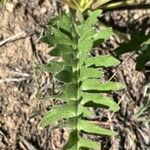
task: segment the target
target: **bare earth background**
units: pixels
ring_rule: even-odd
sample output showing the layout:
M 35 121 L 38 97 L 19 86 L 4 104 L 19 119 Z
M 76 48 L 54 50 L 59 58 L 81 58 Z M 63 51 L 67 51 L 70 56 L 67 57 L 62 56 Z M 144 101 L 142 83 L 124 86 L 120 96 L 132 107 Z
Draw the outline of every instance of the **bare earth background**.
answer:
M 35 73 L 34 66 L 45 63 L 51 59 L 47 53 L 50 49 L 46 45 L 39 42 L 39 40 L 45 28 L 45 25 L 48 19 L 56 15 L 58 10 L 55 1 L 45 0 L 11 0 L 1 7 L 0 8 L 0 150 L 60 150 L 68 135 L 67 129 L 65 129 L 50 131 L 50 128 L 44 129 L 39 129 L 38 124 L 43 113 L 51 106 L 51 102 L 48 97 L 51 91 L 51 77 L 48 73 L 36 72 Z M 143 99 L 143 92 L 146 82 L 144 73 L 135 71 L 134 55 L 130 54 L 126 54 L 121 57 L 122 61 L 121 65 L 116 69 L 112 70 L 108 70 L 108 74 L 116 73 L 115 79 L 120 81 L 128 87 L 124 90 L 114 94 L 115 100 L 119 102 L 119 99 L 121 108 L 119 112 L 112 116 L 108 124 L 111 128 L 113 127 L 119 133 L 117 137 L 107 138 L 96 138 L 95 140 L 102 142 L 102 146 L 104 150 L 146 150 L 150 149 L 150 126 L 146 123 L 139 122 L 133 118 L 133 116 Z M 109 24 L 110 23 L 115 27 L 126 32 L 141 30 L 147 33 L 149 32 L 150 22 L 150 10 L 131 10 L 129 11 L 125 10 L 121 11 L 105 12 L 103 15 L 104 20 Z M 117 38 L 111 38 L 105 46 L 108 50 L 106 53 L 110 53 L 119 41 Z M 105 120 L 104 115 L 107 119 L 111 114 L 107 111 L 103 111 L 97 108 L 96 112 L 99 119 L 101 121 Z M 7 39 L 10 38 L 10 42 L 2 44 L 1 41 Z M 97 52 L 101 51 L 99 48 Z

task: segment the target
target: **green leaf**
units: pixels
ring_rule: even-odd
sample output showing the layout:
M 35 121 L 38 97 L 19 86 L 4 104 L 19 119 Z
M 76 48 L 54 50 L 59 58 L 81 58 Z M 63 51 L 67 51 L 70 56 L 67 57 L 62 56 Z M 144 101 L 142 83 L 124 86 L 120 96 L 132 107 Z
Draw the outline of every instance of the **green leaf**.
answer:
M 87 68 L 84 66 L 82 66 L 80 73 L 79 81 L 80 80 L 82 80 L 90 78 L 99 78 L 103 76 L 104 75 L 103 72 L 97 70 L 93 68 Z
M 78 131 L 77 130 L 73 130 L 70 134 L 68 141 L 65 145 L 64 144 L 63 150 L 78 150 Z
M 98 143 L 88 139 L 85 139 L 81 137 L 79 139 L 79 147 L 82 148 L 86 148 L 96 150 L 100 150 L 101 145 Z
M 99 31 L 97 32 L 96 33 L 93 37 L 94 43 L 94 47 L 99 47 L 99 45 L 100 45 L 111 36 L 113 32 L 112 33 L 112 28 L 104 28 Z
M 94 31 L 92 30 L 91 29 L 91 28 L 87 26 L 84 26 L 83 28 L 83 24 L 81 25 L 74 24 L 75 31 L 77 34 L 79 39 L 80 37 L 82 40 L 82 37 L 87 37 L 84 35 L 88 34 L 88 32 L 89 30 L 91 35 L 91 31 Z
M 62 57 L 64 61 L 64 64 L 67 66 L 71 66 L 76 67 L 77 65 L 78 60 L 77 59 L 74 55 L 75 54 L 70 53 L 66 54 L 68 53 L 64 53 L 63 52 Z
M 56 48 L 52 49 L 48 54 L 52 56 L 60 56 L 61 54 L 60 48 L 59 50 L 56 46 Z
M 71 71 L 65 70 L 63 70 L 61 71 L 55 75 L 55 78 L 62 82 L 67 83 L 71 82 L 72 80 L 73 82 L 73 73 Z
M 84 118 L 85 117 L 91 117 L 95 115 L 95 113 L 89 110 L 89 108 L 84 106 L 80 103 L 78 107 L 78 115 L 82 114 Z
M 94 35 L 93 40 L 95 41 L 99 40 L 103 40 L 103 41 L 108 39 L 112 34 L 113 32 L 112 33 L 112 28 L 104 28 L 102 29 Z
M 124 87 L 121 83 L 115 82 L 101 83 L 97 80 L 93 79 L 86 79 L 88 80 L 84 80 L 81 86 L 81 90 L 86 91 L 95 91 L 99 92 L 108 91 L 114 91 L 123 89 Z
M 84 18 L 83 14 L 79 11 L 77 13 L 79 21 L 81 24 L 84 22 Z
M 50 96 L 50 98 L 57 100 L 63 100 L 63 102 L 67 102 L 69 100 L 65 98 L 65 96 L 64 92 L 59 92 L 61 93 L 55 94 Z
M 73 117 L 66 120 L 65 125 L 65 126 L 69 127 L 73 129 L 76 129 L 78 122 L 78 116 L 74 117 Z
M 89 16 L 84 23 L 84 25 L 89 26 L 95 25 L 97 23 L 98 19 L 97 18 L 102 12 L 103 11 L 98 9 L 94 11 L 92 12 L 93 11 L 89 11 Z
M 55 28 L 57 24 L 57 23 L 61 17 L 59 15 L 53 18 L 50 18 L 50 19 L 47 24 L 47 28 L 50 29 L 54 26 Z
M 79 141 L 78 139 L 78 135 L 77 132 L 78 134 L 77 130 L 73 130 L 70 134 L 69 139 L 65 146 L 64 145 L 63 150 L 76 150 L 80 148 L 88 148 L 96 150 L 99 150 L 100 146 L 100 144 L 91 140 L 82 138 L 83 137 L 79 137 Z
M 41 127 L 45 127 L 58 121 L 63 118 L 67 119 L 68 118 L 76 116 L 76 114 L 77 102 L 75 101 L 71 101 L 67 103 L 62 105 L 63 106 L 56 106 L 54 107 L 49 111 L 45 114 L 41 121 L 39 125 Z
M 72 20 L 73 22 L 72 17 L 73 17 L 71 13 L 69 13 L 61 15 L 59 20 L 57 22 L 57 26 L 62 29 L 63 29 L 68 32 L 71 32 Z
M 55 43 L 60 44 L 69 45 L 76 46 L 76 43 L 71 39 L 71 35 L 69 36 L 66 34 L 55 28 L 52 28 L 52 31 L 55 36 Z
M 45 35 L 41 40 L 54 48 L 48 53 L 52 56 L 58 56 L 63 62 L 57 62 L 53 60 L 46 65 L 40 66 L 42 70 L 47 71 L 52 73 L 57 80 L 59 86 L 57 95 L 51 95 L 51 98 L 55 99 L 55 102 L 61 102 L 62 105 L 52 107 L 51 110 L 46 113 L 40 123 L 40 126 L 44 127 L 50 124 L 54 125 L 54 123 L 58 123 L 57 124 L 56 128 L 61 127 L 68 127 L 72 130 L 70 134 L 69 139 L 66 143 L 63 149 L 65 150 L 69 150 L 90 149 L 97 150 L 101 147 L 99 144 L 93 141 L 79 137 L 86 134 L 102 135 L 107 136 L 114 135 L 115 132 L 100 127 L 92 121 L 84 120 L 86 118 L 95 116 L 95 112 L 91 110 L 91 107 L 97 107 L 108 108 L 113 111 L 117 111 L 119 107 L 112 99 L 98 94 L 99 93 L 122 89 L 124 87 L 119 83 L 113 82 L 105 83 L 101 83 L 99 80 L 104 74 L 100 71 L 96 68 L 105 67 L 117 66 L 120 62 L 113 57 L 106 55 L 102 56 L 92 57 L 91 58 L 90 53 L 95 43 L 100 42 L 100 43 L 108 38 L 112 33 L 111 28 L 107 28 L 101 29 L 98 33 L 95 25 L 98 20 L 97 16 L 98 17 L 102 10 L 97 10 L 95 11 L 90 11 L 89 16 L 86 20 L 81 13 L 77 19 L 71 14 L 62 14 L 51 20 L 48 25 L 48 30 Z M 80 5 L 85 1 L 83 0 Z
M 46 35 L 41 38 L 40 37 L 40 41 L 47 44 L 52 47 L 53 46 L 55 46 L 55 40 L 54 35 L 47 33 L 46 34 Z
M 109 97 L 103 96 L 99 94 L 93 93 L 88 93 L 82 92 L 81 94 L 83 98 L 81 102 L 83 105 L 91 107 L 93 106 L 98 107 L 100 106 L 105 108 L 109 108 L 111 111 L 115 112 L 119 110 L 119 107 L 117 103 L 113 101 L 113 99 Z M 93 103 L 90 103 L 91 102 Z
M 89 54 L 88 53 L 92 48 L 93 44 L 93 40 L 89 38 L 85 38 L 87 39 L 79 39 L 78 48 L 82 54 L 84 52 L 85 54 Z M 82 56 L 82 55 L 81 54 L 81 56 Z
M 0 6 L 1 6 L 7 2 L 7 0 L 0 0 Z
M 93 134 L 103 136 L 109 136 L 116 135 L 116 132 L 112 131 L 111 130 L 102 128 L 92 122 L 84 120 L 79 120 L 79 124 L 78 125 L 80 130 L 90 134 Z
M 66 93 L 63 89 L 61 92 L 55 95 L 51 95 L 50 97 L 56 100 L 62 100 L 63 102 L 67 102 L 71 100 L 75 100 L 75 98 L 76 94 L 72 93 L 70 94 L 66 94 Z M 68 98 L 72 97 L 71 98 L 71 99 Z M 71 89 L 70 90 L 71 92 Z M 72 90 L 73 90 L 73 89 L 72 88 Z M 68 95 L 69 95 L 69 96 L 68 97 Z M 75 96 L 74 97 L 74 95 L 75 95 Z
M 76 83 L 68 83 L 70 84 L 66 84 L 62 86 L 62 87 L 64 93 L 65 99 L 72 100 L 77 100 L 77 96 L 78 92 L 77 93 L 78 89 L 78 84 Z
M 61 72 L 59 71 L 63 70 L 63 63 L 62 62 L 58 62 L 51 60 L 48 64 L 44 65 L 40 65 L 35 68 L 41 71 L 49 72 L 54 73 Z
M 89 31 L 91 32 L 92 28 L 90 27 L 93 25 L 98 21 L 97 16 L 98 18 L 98 14 L 99 16 L 101 12 L 100 10 L 95 10 L 97 11 L 91 12 L 89 14 L 88 20 L 87 18 L 84 22 L 83 21 L 81 25 L 77 27 L 78 26 L 75 26 L 77 34 L 81 37 L 87 37 L 84 35 L 88 34 L 88 30 Z
M 79 36 L 81 40 L 86 39 L 92 39 L 96 33 L 96 31 L 92 28 L 89 26 L 84 26 L 84 28 L 81 24 L 80 26 L 75 25 L 75 30 L 78 35 Z M 83 31 L 84 29 L 84 33 Z
M 117 66 L 120 62 L 115 58 L 109 55 L 100 55 L 102 56 L 93 57 L 89 58 L 86 60 L 85 61 L 86 66 L 88 67 L 93 65 L 97 67 L 103 67 L 101 66 L 106 67 Z
M 69 45 L 56 44 L 58 45 L 48 53 L 50 54 L 48 55 L 55 56 L 61 56 L 61 54 L 71 53 L 72 52 L 73 54 L 74 50 L 73 52 L 73 47 Z

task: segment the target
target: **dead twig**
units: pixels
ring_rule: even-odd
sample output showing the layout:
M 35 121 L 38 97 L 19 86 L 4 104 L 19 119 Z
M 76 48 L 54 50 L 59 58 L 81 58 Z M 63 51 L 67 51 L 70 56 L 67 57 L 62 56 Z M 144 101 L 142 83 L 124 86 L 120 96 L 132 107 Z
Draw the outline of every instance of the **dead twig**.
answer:
M 108 83 L 113 79 L 117 72 L 115 72 L 106 83 Z
M 27 80 L 27 78 L 23 77 L 21 78 L 10 78 L 0 79 L 0 84 L 4 83 L 15 82 L 21 82 Z
M 27 141 L 24 137 L 20 137 L 20 139 L 23 144 L 24 145 L 25 145 L 28 150 L 37 150 L 32 144 Z
M 11 74 L 20 76 L 25 77 L 29 77 L 31 76 L 27 73 L 18 72 L 14 71 L 10 71 Z
M 0 46 L 2 46 L 7 43 L 18 40 L 19 39 L 24 38 L 28 35 L 27 34 L 24 30 L 23 32 L 20 32 L 12 36 L 1 41 L 0 42 Z

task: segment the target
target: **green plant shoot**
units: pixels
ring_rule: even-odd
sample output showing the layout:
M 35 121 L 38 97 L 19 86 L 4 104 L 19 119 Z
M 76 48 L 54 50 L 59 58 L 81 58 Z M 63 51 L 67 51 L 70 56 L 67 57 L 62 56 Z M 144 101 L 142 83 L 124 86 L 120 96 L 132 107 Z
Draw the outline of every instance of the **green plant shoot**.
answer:
M 68 140 L 62 149 L 67 150 L 72 150 L 87 149 L 100 150 L 100 144 L 94 141 L 84 138 L 83 134 L 88 134 L 102 136 L 108 136 L 115 135 L 115 132 L 101 127 L 96 123 L 92 122 L 89 118 L 95 116 L 94 112 L 88 109 L 93 107 L 96 108 L 104 108 L 114 112 L 118 111 L 119 107 L 117 103 L 113 101 L 112 97 L 105 97 L 102 93 L 115 91 L 123 88 L 122 84 L 113 81 L 107 82 L 102 82 L 101 79 L 104 75 L 102 68 L 110 67 L 118 65 L 119 61 L 113 57 L 109 55 L 102 55 L 95 57 L 93 57 L 89 54 L 97 41 L 100 45 L 104 41 L 108 39 L 112 33 L 111 28 L 104 28 L 97 32 L 94 26 L 97 22 L 97 18 L 101 13 L 100 9 L 93 12 L 89 12 L 89 17 L 85 20 L 81 14 L 79 22 L 75 22 L 75 17 L 71 13 L 65 14 L 60 15 L 53 19 L 48 23 L 48 30 L 46 34 L 42 37 L 41 41 L 48 44 L 50 47 L 54 47 L 49 54 L 55 57 L 61 57 L 63 61 L 59 62 L 52 60 L 47 64 L 38 67 L 53 74 L 55 80 L 59 81 L 61 88 L 60 92 L 50 96 L 56 100 L 54 102 L 61 101 L 61 105 L 57 105 L 53 107 L 45 114 L 40 123 L 40 127 L 45 127 L 49 125 L 53 125 L 57 122 L 57 128 L 60 124 L 60 127 L 67 127 L 71 128 L 71 132 Z
M 0 5 L 4 4 L 6 1 L 7 0 L 0 0 Z
M 96 8 L 103 9 L 109 9 L 121 7 L 128 6 L 136 5 L 140 5 L 140 3 L 136 0 L 132 0 L 116 1 L 116 2 L 112 0 L 57 0 L 60 2 L 66 4 L 70 7 L 74 9 L 78 10 L 82 12 L 89 8 L 94 9 L 98 9 Z

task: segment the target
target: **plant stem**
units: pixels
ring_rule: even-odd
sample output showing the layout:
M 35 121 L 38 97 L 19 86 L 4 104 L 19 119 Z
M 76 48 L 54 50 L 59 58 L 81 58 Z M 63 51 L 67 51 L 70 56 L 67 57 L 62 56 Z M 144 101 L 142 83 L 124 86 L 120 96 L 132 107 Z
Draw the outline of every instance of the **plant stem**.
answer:
M 98 5 L 97 3 L 97 6 L 95 5 L 92 6 L 92 9 L 97 9 L 97 8 L 105 10 L 110 9 L 115 9 L 124 7 L 129 6 L 140 6 L 141 4 L 141 2 L 139 2 L 136 0 L 124 0 L 126 1 L 118 2 L 107 3 L 103 5 Z M 147 5 L 145 4 L 144 4 L 145 6 Z

